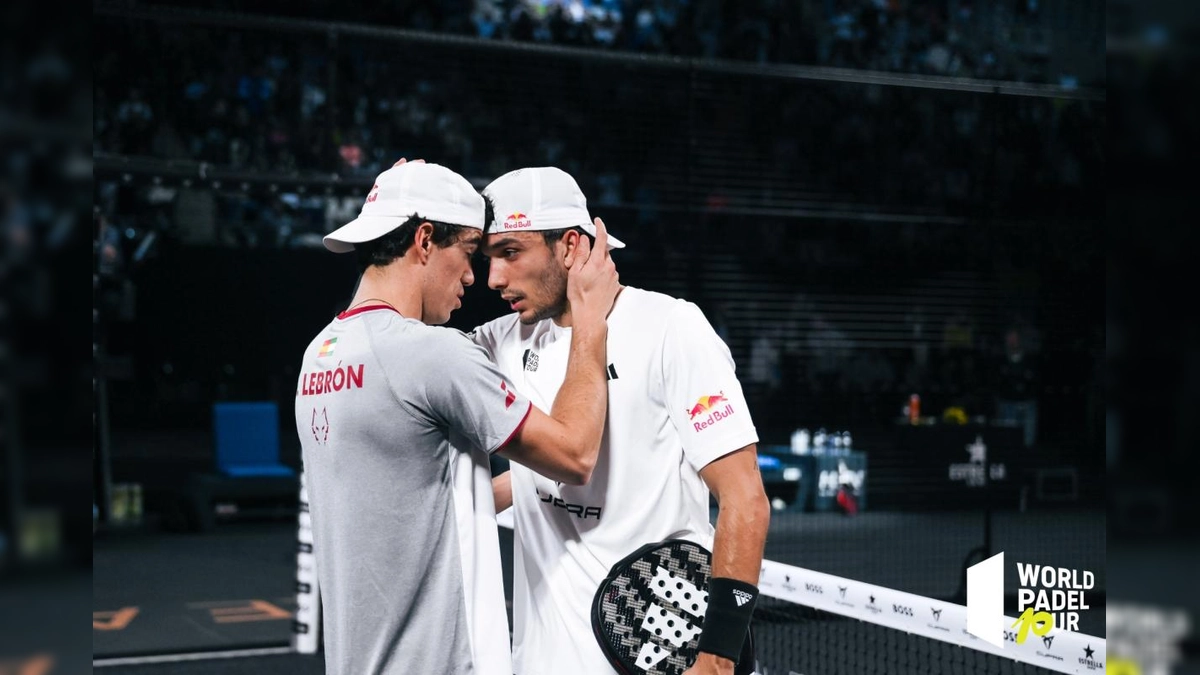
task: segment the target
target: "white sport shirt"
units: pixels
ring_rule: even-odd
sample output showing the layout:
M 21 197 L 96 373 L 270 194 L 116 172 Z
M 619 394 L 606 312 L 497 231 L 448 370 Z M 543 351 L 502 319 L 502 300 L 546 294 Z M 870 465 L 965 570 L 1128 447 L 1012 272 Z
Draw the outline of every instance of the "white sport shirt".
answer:
M 609 388 L 608 417 L 598 462 L 587 486 L 561 485 L 514 463 L 512 477 L 515 542 L 514 579 L 514 669 L 517 675 L 611 675 L 612 671 L 591 629 L 590 611 L 593 595 L 612 565 L 642 545 L 668 538 L 686 538 L 711 549 L 714 530 L 710 522 L 709 492 L 697 472 L 715 459 L 759 441 L 728 349 L 695 304 L 657 293 L 626 287 L 609 317 L 607 344 Z M 548 320 L 524 327 L 513 313 L 479 327 L 472 334 L 516 387 L 543 410 L 549 411 L 565 376 L 571 333 Z

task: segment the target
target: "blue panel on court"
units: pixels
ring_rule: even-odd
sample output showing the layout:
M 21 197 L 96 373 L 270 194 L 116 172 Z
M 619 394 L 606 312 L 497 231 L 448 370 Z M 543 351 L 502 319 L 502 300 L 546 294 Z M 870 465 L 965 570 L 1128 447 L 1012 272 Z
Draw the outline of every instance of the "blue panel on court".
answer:
M 294 475 L 294 470 L 280 462 L 279 426 L 277 405 L 272 402 L 229 402 L 213 404 L 213 412 L 216 466 L 222 474 L 233 477 L 260 477 L 279 476 L 286 477 Z

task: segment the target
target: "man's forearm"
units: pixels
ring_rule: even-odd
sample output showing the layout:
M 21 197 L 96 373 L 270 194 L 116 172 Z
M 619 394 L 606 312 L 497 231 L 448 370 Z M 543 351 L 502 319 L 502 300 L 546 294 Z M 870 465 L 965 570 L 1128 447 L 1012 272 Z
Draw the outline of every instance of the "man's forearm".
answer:
M 712 572 L 714 588 L 718 579 L 731 579 L 757 587 L 770 515 L 770 506 L 764 494 L 749 492 L 733 497 L 727 495 L 720 501 L 714 541 Z M 706 674 L 729 675 L 734 672 L 734 655 L 738 649 L 718 639 L 708 640 L 711 636 L 705 633 L 701 641 L 701 651 L 694 665 L 685 675 L 697 675 Z M 729 615 L 713 614 L 714 610 L 711 604 L 705 620 L 730 622 Z M 719 630 L 717 636 L 724 634 Z
M 499 513 L 511 507 L 512 503 L 511 471 L 507 471 L 492 478 L 493 493 L 496 513 Z
M 714 540 L 712 576 L 736 579 L 757 586 L 770 517 L 770 506 L 764 494 L 760 492 L 732 498 L 728 496 L 720 502 Z
M 583 325 L 577 325 L 572 332 L 569 361 L 565 379 L 555 399 L 550 414 L 556 421 L 571 429 L 573 447 L 569 449 L 585 464 L 594 466 L 606 418 L 607 404 L 607 380 L 605 368 L 607 325 L 602 321 Z M 596 439 L 595 443 L 580 445 L 576 439 Z

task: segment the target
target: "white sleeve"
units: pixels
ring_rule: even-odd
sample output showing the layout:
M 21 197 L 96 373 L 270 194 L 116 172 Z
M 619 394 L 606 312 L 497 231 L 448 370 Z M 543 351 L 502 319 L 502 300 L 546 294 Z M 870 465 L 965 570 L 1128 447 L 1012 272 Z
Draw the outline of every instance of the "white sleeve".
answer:
M 735 367 L 730 351 L 695 304 L 681 300 L 668 320 L 663 342 L 662 363 L 665 401 L 689 462 L 698 471 L 713 461 L 745 446 L 759 441 L 742 388 L 735 374 Z

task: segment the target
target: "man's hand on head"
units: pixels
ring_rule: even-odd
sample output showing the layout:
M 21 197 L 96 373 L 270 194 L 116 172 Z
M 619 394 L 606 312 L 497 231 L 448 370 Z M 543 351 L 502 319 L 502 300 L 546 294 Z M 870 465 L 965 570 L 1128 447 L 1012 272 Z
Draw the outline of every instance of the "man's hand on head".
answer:
M 607 243 L 607 231 L 601 218 L 595 218 L 596 238 L 594 247 L 586 236 L 581 236 L 569 264 L 567 291 L 573 316 L 581 317 L 589 315 L 602 320 L 607 317 L 620 290 L 619 277 L 614 263 L 609 254 Z

